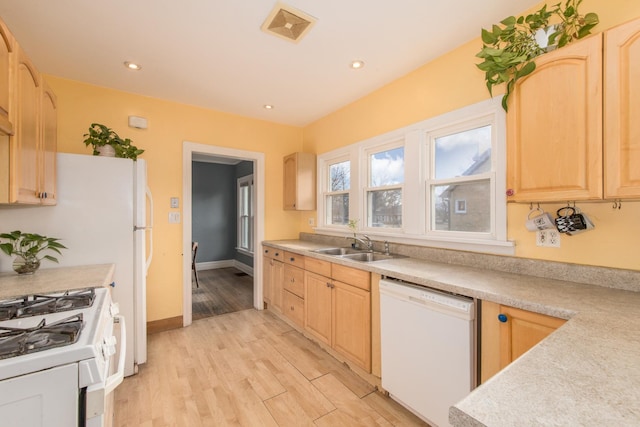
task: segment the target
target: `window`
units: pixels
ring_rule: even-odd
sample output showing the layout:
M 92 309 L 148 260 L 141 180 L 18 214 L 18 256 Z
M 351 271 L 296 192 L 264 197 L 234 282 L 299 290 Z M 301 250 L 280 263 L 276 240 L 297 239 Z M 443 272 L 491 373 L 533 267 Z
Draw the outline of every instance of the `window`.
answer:
M 455 131 L 447 130 L 432 134 L 429 143 L 433 160 L 433 166 L 428 184 L 430 189 L 431 211 L 430 230 L 479 233 L 490 233 L 492 229 L 492 183 L 494 175 L 492 157 L 492 125 L 484 125 Z
M 254 221 L 253 204 L 253 175 L 249 175 L 238 179 L 238 221 L 237 225 L 238 229 L 237 245 L 239 251 L 244 252 L 253 253 L 254 248 L 253 239 L 253 225 Z
M 368 186 L 366 190 L 367 198 L 367 226 L 377 228 L 402 228 L 402 185 L 404 181 L 404 146 L 387 148 L 383 151 L 370 152 L 368 156 L 368 167 L 369 173 Z
M 318 156 L 321 174 L 318 202 L 321 215 L 316 230 L 342 236 L 351 231 L 347 227 L 349 219 L 358 220 L 358 232 L 364 232 L 374 239 L 454 249 L 470 250 L 513 255 L 513 244 L 507 241 L 506 224 L 506 131 L 505 114 L 497 98 L 482 102 L 356 143 Z
M 328 180 L 326 186 L 328 190 L 324 195 L 325 203 L 325 223 L 331 225 L 347 225 L 349 218 L 349 194 L 351 182 L 350 171 L 350 160 L 340 160 L 334 163 L 329 163 L 327 176 Z

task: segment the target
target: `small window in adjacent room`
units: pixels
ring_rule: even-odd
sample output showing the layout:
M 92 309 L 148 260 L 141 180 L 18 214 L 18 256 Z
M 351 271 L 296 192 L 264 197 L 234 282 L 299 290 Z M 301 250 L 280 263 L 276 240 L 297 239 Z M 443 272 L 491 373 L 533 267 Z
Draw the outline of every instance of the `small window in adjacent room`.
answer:
M 455 203 L 455 213 L 459 214 L 463 214 L 466 213 L 466 200 L 456 200 Z
M 253 253 L 254 248 L 253 237 L 253 224 L 254 220 L 253 203 L 253 175 L 249 175 L 238 179 L 238 221 L 237 225 L 238 229 L 237 245 L 239 250 L 244 252 Z

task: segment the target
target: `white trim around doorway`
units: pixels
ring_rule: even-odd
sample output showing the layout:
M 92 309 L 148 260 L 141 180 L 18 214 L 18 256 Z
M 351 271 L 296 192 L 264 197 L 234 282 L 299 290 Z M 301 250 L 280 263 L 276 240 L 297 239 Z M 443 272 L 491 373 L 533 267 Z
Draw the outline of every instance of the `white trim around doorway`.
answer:
M 265 164 L 264 153 L 229 148 L 184 141 L 183 146 L 183 273 L 183 327 L 192 324 L 192 297 L 191 290 L 192 286 L 191 269 L 192 213 L 192 159 L 194 154 L 200 154 L 235 158 L 254 162 L 254 166 L 255 210 L 254 242 L 257 248 L 264 239 L 264 196 Z M 259 310 L 263 309 L 262 268 L 262 257 L 255 255 L 253 269 L 253 285 L 254 307 Z

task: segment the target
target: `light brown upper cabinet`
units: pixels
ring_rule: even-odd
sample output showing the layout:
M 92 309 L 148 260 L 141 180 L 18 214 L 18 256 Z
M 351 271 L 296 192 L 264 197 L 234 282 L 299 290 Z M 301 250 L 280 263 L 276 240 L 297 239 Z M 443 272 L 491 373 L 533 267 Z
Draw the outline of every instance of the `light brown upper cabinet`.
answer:
M 605 124 L 604 128 L 605 144 L 605 198 L 635 198 L 640 197 L 640 34 L 640 18 L 605 32 L 605 87 L 604 110 Z
M 12 54 L 14 47 L 14 40 L 4 23 L 0 20 L 0 134 L 9 135 L 13 133 L 13 127 L 10 118 L 10 74 Z
M 604 199 L 640 198 L 640 123 L 637 119 L 640 115 L 640 18 L 538 57 L 535 72 L 517 82 L 511 99 L 507 121 L 508 149 L 508 187 L 513 193 L 507 200 L 522 202 L 566 201 Z
M 316 155 L 308 153 L 294 153 L 284 157 L 283 163 L 284 173 L 284 192 L 283 196 L 284 210 L 316 210 Z
M 510 99 L 507 117 L 507 188 L 511 190 L 508 200 L 522 202 L 560 201 L 598 199 L 602 198 L 603 177 L 602 172 L 602 35 L 598 34 L 543 55 L 536 60 L 536 72 L 517 81 Z
M 17 42 L 12 37 L 2 22 L 0 22 L 0 204 L 40 204 L 51 205 L 56 203 L 56 163 L 57 141 L 57 105 L 56 96 L 44 81 L 38 71 Z

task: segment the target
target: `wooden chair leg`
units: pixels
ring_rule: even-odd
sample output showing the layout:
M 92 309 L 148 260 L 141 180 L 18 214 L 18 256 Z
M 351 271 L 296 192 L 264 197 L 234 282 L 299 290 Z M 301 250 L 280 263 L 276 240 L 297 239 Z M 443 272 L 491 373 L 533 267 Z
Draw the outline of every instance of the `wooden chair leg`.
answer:
M 193 265 L 192 268 L 193 271 L 195 276 L 196 286 L 198 289 L 199 287 L 198 274 L 195 265 Z

